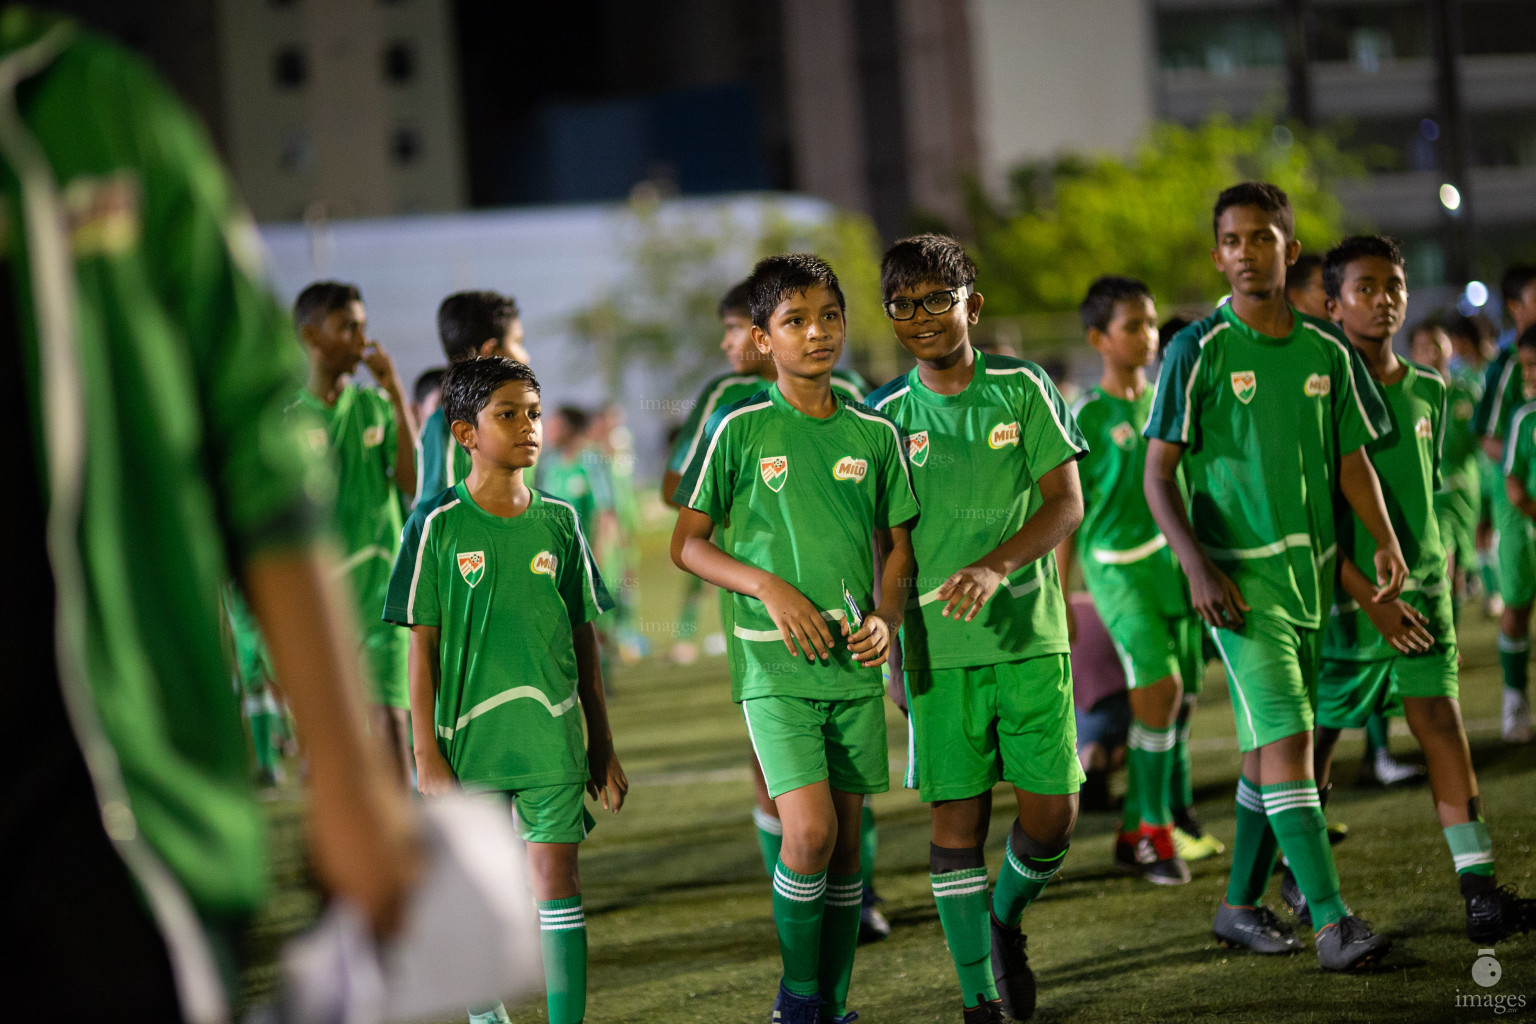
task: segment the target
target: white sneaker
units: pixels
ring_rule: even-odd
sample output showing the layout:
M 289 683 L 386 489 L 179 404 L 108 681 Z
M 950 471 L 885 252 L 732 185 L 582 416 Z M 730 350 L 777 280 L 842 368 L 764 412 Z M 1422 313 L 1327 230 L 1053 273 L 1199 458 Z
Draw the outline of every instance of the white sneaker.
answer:
M 1526 695 L 1519 691 L 1506 687 L 1503 692 L 1502 737 L 1508 743 L 1526 743 L 1532 739 L 1531 711 Z
M 1378 749 L 1374 759 L 1374 773 L 1383 786 L 1392 786 L 1424 776 L 1426 772 L 1424 767 L 1397 762 L 1386 749 Z

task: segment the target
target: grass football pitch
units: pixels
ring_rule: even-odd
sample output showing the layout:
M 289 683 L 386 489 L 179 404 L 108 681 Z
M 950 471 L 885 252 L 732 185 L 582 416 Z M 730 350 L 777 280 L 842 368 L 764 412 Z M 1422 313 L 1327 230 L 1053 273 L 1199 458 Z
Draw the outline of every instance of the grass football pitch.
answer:
M 1386 963 L 1365 973 L 1341 977 L 1320 972 L 1309 944 L 1295 957 L 1266 958 L 1220 948 L 1208 930 L 1224 886 L 1230 853 L 1194 864 L 1191 884 L 1167 889 L 1119 874 L 1110 863 L 1117 814 L 1083 814 L 1062 872 L 1023 920 L 1040 989 L 1039 1022 L 1220 1019 L 1224 1022 L 1421 1021 L 1485 1020 L 1536 1014 L 1536 936 L 1519 936 L 1496 947 L 1503 978 L 1487 989 L 1471 979 L 1478 950 L 1464 935 L 1464 913 L 1450 859 L 1425 788 L 1359 789 L 1353 786 L 1361 749 L 1360 734 L 1347 735 L 1340 747 L 1328 820 L 1349 825 L 1349 839 L 1335 848 L 1346 902 L 1396 942 Z M 723 657 L 680 668 L 654 656 L 615 675 L 610 711 L 618 750 L 632 783 L 628 804 L 616 819 L 596 808 L 600 825 L 581 850 L 583 890 L 591 947 L 587 1021 L 642 1024 L 766 1021 L 780 970 L 767 883 L 754 839 L 746 730 L 730 694 Z M 888 941 L 859 949 L 849 1003 L 867 1024 L 960 1021 L 957 986 L 928 885 L 928 809 L 900 785 L 906 746 L 905 721 L 893 706 L 889 709 L 892 791 L 874 799 L 880 830 L 876 885 L 894 929 Z M 1462 699 L 1501 879 L 1535 896 L 1536 746 L 1509 747 L 1497 738 L 1500 689 L 1492 624 L 1470 607 L 1464 616 Z M 285 790 L 269 803 L 276 839 L 274 900 L 252 930 L 247 994 L 258 998 L 273 985 L 275 944 L 313 919 L 318 900 L 304 878 L 297 794 Z M 1231 846 L 1238 757 L 1225 682 L 1212 668 L 1194 725 L 1193 756 L 1198 808 L 1209 829 Z M 680 582 L 654 541 L 647 549 L 640 589 L 640 628 L 662 655 L 669 646 Z M 999 788 L 986 855 L 994 879 L 1014 810 Z M 1392 747 L 1400 758 L 1423 763 L 1417 746 L 1398 721 Z M 545 1020 L 541 1001 L 513 1009 L 518 1024 Z M 715 622 L 712 591 L 704 601 L 703 623 Z M 1280 914 L 1277 877 L 1266 899 Z

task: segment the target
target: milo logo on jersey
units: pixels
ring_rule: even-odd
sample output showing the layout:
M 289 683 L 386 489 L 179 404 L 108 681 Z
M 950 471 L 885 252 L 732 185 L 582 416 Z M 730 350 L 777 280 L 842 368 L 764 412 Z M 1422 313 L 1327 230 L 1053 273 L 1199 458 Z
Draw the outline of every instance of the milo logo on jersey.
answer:
M 1132 451 L 1135 446 L 1136 433 L 1134 427 L 1128 422 L 1122 422 L 1113 428 L 1111 432 L 1111 438 L 1117 446 L 1126 451 Z
M 1318 397 L 1330 395 L 1331 390 L 1331 377 L 1320 374 L 1310 374 L 1304 384 L 1304 394 L 1310 397 Z
M 362 436 L 363 444 L 366 447 L 375 447 L 383 443 L 385 433 L 385 429 L 383 425 L 375 425 L 365 429 Z
M 918 467 L 925 465 L 930 450 L 929 437 L 927 431 L 922 431 L 909 436 L 906 441 L 908 457 L 911 464 Z
M 768 487 L 775 492 L 781 491 L 787 479 L 787 455 L 760 458 L 760 472 L 763 480 Z
M 552 578 L 556 577 L 558 562 L 557 556 L 546 550 L 536 554 L 530 562 L 530 570 L 536 574 L 543 574 Z
M 1238 400 L 1245 404 L 1250 403 L 1256 390 L 1256 374 L 1252 371 L 1240 371 L 1231 373 L 1231 385 Z
M 1470 401 L 1463 399 L 1456 402 L 1452 407 L 1452 416 L 1459 421 L 1471 420 L 1475 410 L 1474 404 Z
M 836 463 L 833 469 L 834 478 L 840 480 L 847 480 L 862 481 L 867 473 L 867 461 L 849 456 L 845 456 Z
M 473 589 L 482 580 L 485 571 L 486 561 L 483 551 L 457 553 L 456 557 L 459 570 L 466 583 Z
M 1002 423 L 992 426 L 988 439 L 989 447 L 995 450 L 1008 446 L 1017 446 L 1020 439 L 1020 429 L 1018 423 L 1014 422 Z
M 1415 423 L 1415 435 L 1419 438 L 1428 439 L 1433 437 L 1433 427 L 1431 421 L 1428 417 L 1422 417 Z

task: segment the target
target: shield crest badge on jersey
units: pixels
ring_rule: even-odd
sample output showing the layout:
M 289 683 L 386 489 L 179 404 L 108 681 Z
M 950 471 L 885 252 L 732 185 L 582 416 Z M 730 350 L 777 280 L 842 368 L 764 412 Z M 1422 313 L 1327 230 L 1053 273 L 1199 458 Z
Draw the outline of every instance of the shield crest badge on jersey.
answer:
M 1115 444 L 1124 450 L 1129 451 L 1133 450 L 1135 446 L 1135 428 L 1128 422 L 1123 422 L 1112 428 L 1111 437 Z
M 930 449 L 928 431 L 922 431 L 911 435 L 907 439 L 907 449 L 910 463 L 914 466 L 919 467 L 925 465 Z
M 1256 390 L 1256 374 L 1252 371 L 1240 371 L 1231 373 L 1231 385 L 1238 400 L 1245 404 L 1249 404 Z
M 473 589 L 483 579 L 486 563 L 484 551 L 474 551 L 457 553 L 457 564 L 460 572 L 467 584 Z
M 778 456 L 760 458 L 760 473 L 766 485 L 775 492 L 781 492 L 787 479 L 788 468 L 787 456 Z

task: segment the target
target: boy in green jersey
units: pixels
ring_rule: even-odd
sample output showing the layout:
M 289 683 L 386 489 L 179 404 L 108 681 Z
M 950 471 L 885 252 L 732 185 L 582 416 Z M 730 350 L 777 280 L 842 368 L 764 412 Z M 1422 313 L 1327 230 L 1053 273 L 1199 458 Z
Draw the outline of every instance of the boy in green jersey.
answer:
M 1157 351 L 1157 320 L 1152 295 L 1142 281 L 1108 275 L 1093 281 L 1079 310 L 1088 339 L 1104 360 L 1101 382 L 1078 399 L 1072 410 L 1089 448 L 1079 467 L 1085 511 L 1081 528 L 1061 542 L 1057 552 L 1064 589 L 1070 591 L 1070 574 L 1080 547 L 1085 585 L 1125 667 L 1132 721 L 1128 737 L 1128 785 L 1121 828 L 1114 849 L 1115 864 L 1156 884 L 1175 885 L 1189 881 L 1189 870 L 1176 845 L 1173 790 L 1179 733 L 1177 721 L 1187 691 L 1193 699 L 1202 667 L 1200 622 L 1189 603 L 1187 586 L 1167 542 L 1146 507 L 1142 483 L 1147 442 L 1140 436 L 1154 397 L 1145 374 Z
M 1476 534 L 1481 487 L 1478 440 L 1471 427 L 1480 392 L 1475 381 L 1450 373 L 1452 342 L 1446 329 L 1436 321 L 1425 321 L 1410 329 L 1409 358 L 1434 370 L 1447 385 L 1444 439 L 1440 457 L 1441 487 L 1435 492 L 1434 507 L 1441 540 L 1447 554 L 1447 569 L 1452 586 L 1453 608 L 1459 610 L 1466 591 L 1466 580 L 1477 568 Z
M 1325 610 L 1333 595 L 1334 495 L 1341 494 L 1374 539 L 1378 602 L 1396 599 L 1408 574 L 1364 447 L 1388 429 L 1381 398 L 1353 350 L 1329 326 L 1298 313 L 1284 299 L 1285 268 L 1299 254 L 1287 195 L 1271 184 L 1249 182 L 1225 190 L 1215 203 L 1213 261 L 1232 287 L 1231 299 L 1210 316 L 1182 330 L 1168 347 L 1146 432 L 1149 442 L 1145 487 L 1148 504 L 1190 582 L 1192 604 L 1206 623 L 1226 664 L 1243 765 L 1238 791 L 1232 872 L 1212 928 L 1220 940 L 1264 953 L 1291 952 L 1299 942 L 1259 900 L 1273 868 L 1278 840 L 1312 909 L 1318 959 L 1325 969 L 1348 970 L 1383 955 L 1391 944 L 1350 913 L 1342 900 L 1313 772 L 1313 703 Z M 1181 465 L 1189 496 L 1187 504 L 1177 476 Z
M 577 846 L 594 824 L 583 803 L 583 791 L 617 814 L 629 786 L 613 748 L 592 621 L 612 606 L 572 505 L 527 487 L 524 472 L 535 464 L 543 440 L 538 382 L 526 365 L 498 356 L 463 359 L 450 367 L 443 384 L 443 409 L 457 442 L 472 455 L 469 477 L 416 507 L 405 527 L 383 618 L 411 628 L 411 694 L 419 790 L 428 797 L 461 788 L 509 794 L 527 847 L 531 881 L 540 914 L 550 1024 L 578 1024 L 585 1014 L 587 941 L 577 865 Z M 506 1021 L 500 1005 L 471 1009 L 471 1021 Z M 579 702 L 586 725 L 586 743 L 574 708 Z
M 1425 753 L 1432 796 L 1466 904 L 1467 935 L 1474 942 L 1490 944 L 1536 924 L 1536 904 L 1495 883 L 1492 841 L 1481 813 L 1477 782 L 1460 713 L 1456 637 L 1446 558 L 1432 505 L 1440 479 L 1447 390 L 1443 379 L 1427 367 L 1398 358 L 1391 341 L 1403 321 L 1408 301 L 1404 262 L 1395 242 L 1378 235 L 1347 238 L 1327 254 L 1324 271 L 1330 310 L 1380 388 L 1390 417 L 1390 430 L 1367 446 L 1411 574 L 1400 599 L 1376 601 L 1371 579 L 1376 541 L 1344 507 L 1338 507 L 1339 570 L 1333 610 L 1323 639 L 1323 667 L 1318 686 L 1316 773 L 1319 784 L 1326 787 L 1332 754 L 1342 729 L 1360 727 L 1371 713 L 1403 714 Z
M 478 356 L 502 355 L 527 365 L 529 360 L 523 344 L 524 332 L 516 299 L 491 291 L 466 291 L 453 294 L 444 299 L 437 312 L 437 326 L 440 342 L 449 363 Z M 416 484 L 416 499 L 418 503 L 452 487 L 468 475 L 471 457 L 455 440 L 441 408 L 433 411 L 422 423 L 418 444 L 418 474 Z
M 681 507 L 670 550 L 675 565 L 731 592 L 725 609 L 734 699 L 743 707 L 750 737 L 784 830 L 774 874 L 774 915 L 785 969 L 771 1019 L 789 1024 L 853 1020 L 846 1004 L 862 903 L 860 825 L 863 796 L 889 788 L 881 666 L 902 616 L 912 570 L 910 523 L 918 514 L 897 429 L 889 419 L 832 391 L 831 376 L 845 340 L 845 302 L 834 272 L 814 255 L 794 254 L 760 260 L 749 282 L 753 344 L 776 363 L 776 382 L 712 416 L 673 498 Z M 877 532 L 887 552 L 876 603 L 874 540 Z M 718 525 L 722 531 L 719 547 L 709 539 Z
M 732 368 L 704 384 L 672 446 L 662 485 L 663 501 L 680 508 L 674 498 L 685 469 L 698 450 L 707 424 L 717 411 L 753 395 L 777 380 L 778 370 L 771 355 L 760 352 L 752 342 L 749 280 L 744 280 L 732 287 L 720 301 L 718 312 L 723 330 L 720 346 Z M 755 755 L 750 762 L 755 792 L 753 816 L 760 852 L 768 878 L 773 879 L 784 830 Z M 889 936 L 890 926 L 876 908 L 872 881 L 876 836 L 873 809 L 867 804 L 861 819 L 862 871 L 865 883 L 860 926 L 861 941 L 875 941 Z M 863 402 L 869 387 L 854 371 L 833 368 L 830 385 L 834 392 L 852 402 Z M 703 581 L 691 576 L 684 600 L 692 604 Z M 726 622 L 729 594 L 720 592 L 721 622 Z M 684 612 L 689 625 L 696 621 L 692 612 Z
M 919 503 L 928 502 L 912 536 L 918 575 L 902 633 L 902 665 L 911 726 L 908 784 L 932 805 L 931 885 L 961 989 L 965 1020 L 1029 1019 L 1037 995 L 1020 924 L 1023 912 L 1060 870 L 1074 828 L 1083 773 L 1077 758 L 1066 615 L 1053 549 L 1083 518 L 1077 464 L 1087 447 L 1067 407 L 1044 371 L 1024 360 L 978 353 L 969 342 L 969 326 L 978 321 L 983 299 L 975 290 L 975 266 L 956 241 L 934 234 L 895 242 L 882 260 L 882 293 L 897 339 L 918 365 L 871 395 L 871 404 L 903 429 Z M 994 893 L 989 901 L 983 847 L 989 830 L 992 788 L 1000 781 L 1010 782 L 1018 809 Z
M 1475 392 L 1474 416 L 1484 393 L 1484 380 L 1487 367 L 1497 355 L 1493 325 L 1485 315 L 1467 316 L 1454 314 L 1443 321 L 1443 326 L 1451 340 L 1450 378 Z M 1491 459 L 1481 446 L 1481 437 L 1474 432 L 1477 441 L 1477 462 L 1480 476 L 1477 509 L 1477 531 L 1475 537 L 1478 555 L 1477 568 L 1483 590 L 1484 609 L 1490 618 L 1499 618 L 1503 608 L 1497 573 L 1497 557 L 1492 517 L 1494 489 L 1503 487 L 1501 464 Z
M 1536 602 L 1536 543 L 1529 520 L 1510 504 L 1505 488 L 1491 487 L 1500 591 L 1504 605 L 1500 620 L 1499 647 L 1504 686 L 1501 733 L 1506 742 L 1525 743 L 1531 739 L 1531 714 L 1527 694 L 1530 652 L 1529 636 L 1532 605 Z M 1484 379 L 1484 392 L 1472 422 L 1488 457 L 1501 467 L 1506 461 L 1509 426 L 1515 411 L 1536 396 L 1536 379 L 1524 373 L 1514 345 L 1508 346 L 1488 365 Z M 1500 292 L 1517 337 L 1536 323 L 1536 265 L 1515 265 L 1508 268 L 1501 279 Z
M 371 725 L 388 750 L 403 787 L 409 789 L 411 768 L 409 699 L 406 678 L 407 641 L 402 629 L 378 619 L 402 523 L 401 503 L 416 481 L 414 422 L 390 356 L 366 335 L 366 313 L 356 286 L 334 282 L 317 282 L 304 289 L 295 301 L 293 322 L 310 362 L 305 388 L 300 391 L 294 407 L 325 425 L 312 431 L 311 446 L 328 454 L 337 478 L 334 525 L 342 546 L 343 565 L 363 623 L 364 665 L 371 678 L 373 704 Z M 364 388 L 349 379 L 361 361 L 369 368 L 378 388 Z

